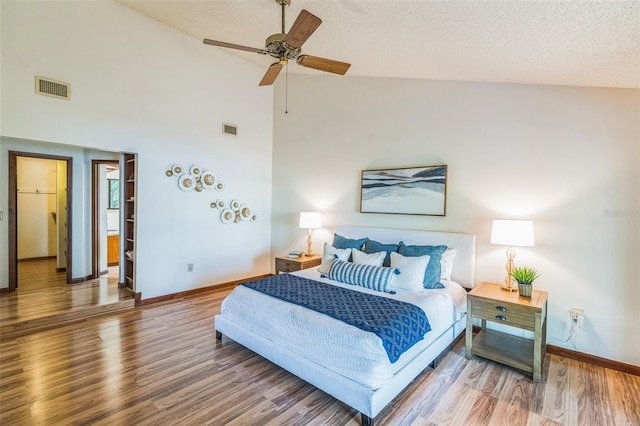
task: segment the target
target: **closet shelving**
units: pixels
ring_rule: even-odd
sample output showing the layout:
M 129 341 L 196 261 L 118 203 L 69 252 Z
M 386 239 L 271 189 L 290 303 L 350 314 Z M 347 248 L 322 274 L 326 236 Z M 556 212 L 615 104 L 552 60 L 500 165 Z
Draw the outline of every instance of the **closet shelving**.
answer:
M 124 158 L 124 246 L 124 286 L 134 291 L 135 275 L 135 240 L 136 230 L 135 205 L 136 158 L 135 154 L 124 153 Z

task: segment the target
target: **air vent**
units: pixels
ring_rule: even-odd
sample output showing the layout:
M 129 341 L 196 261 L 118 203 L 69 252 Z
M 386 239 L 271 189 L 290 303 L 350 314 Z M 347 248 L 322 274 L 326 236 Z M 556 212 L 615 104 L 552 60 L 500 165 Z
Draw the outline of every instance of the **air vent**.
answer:
M 70 84 L 63 82 L 39 76 L 35 76 L 35 90 L 36 94 L 38 94 L 66 100 L 70 100 Z
M 227 123 L 223 123 L 222 128 L 222 133 L 228 135 L 237 136 L 238 126 L 231 124 Z

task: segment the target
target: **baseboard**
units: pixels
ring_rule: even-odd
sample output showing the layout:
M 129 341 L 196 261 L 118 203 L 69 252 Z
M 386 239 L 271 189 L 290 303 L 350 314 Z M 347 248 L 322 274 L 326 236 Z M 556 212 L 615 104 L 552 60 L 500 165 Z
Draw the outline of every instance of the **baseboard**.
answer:
M 44 256 L 28 258 L 18 259 L 18 262 L 23 262 L 34 261 L 52 259 L 56 259 L 56 258 L 55 254 L 54 256 Z
M 56 268 L 56 272 L 58 273 L 62 272 L 66 272 L 67 268 L 65 267 L 61 268 Z
M 589 354 L 564 348 L 553 345 L 546 345 L 547 353 L 553 354 L 593 364 L 598 366 L 615 370 L 625 373 L 640 376 L 640 366 L 638 366 L 604 358 Z
M 257 276 L 218 284 L 184 291 L 146 299 L 141 299 L 139 303 L 135 306 L 143 306 L 151 304 L 173 300 L 205 292 L 225 290 L 231 288 L 233 288 L 242 283 L 268 277 L 273 274 L 265 274 Z
M 88 281 L 90 278 L 91 280 L 91 275 L 86 275 L 88 276 L 77 278 L 72 278 L 70 284 L 76 284 Z
M 99 277 L 100 276 L 108 274 L 109 271 L 107 270 L 103 270 L 105 271 L 100 271 L 99 273 Z
M 640 376 L 640 366 L 638 366 L 604 358 L 589 354 L 552 345 L 546 344 L 546 353 L 557 355 L 576 360 L 589 363 L 594 365 L 619 371 L 629 374 Z M 479 326 L 473 325 L 473 333 L 478 333 L 481 329 Z

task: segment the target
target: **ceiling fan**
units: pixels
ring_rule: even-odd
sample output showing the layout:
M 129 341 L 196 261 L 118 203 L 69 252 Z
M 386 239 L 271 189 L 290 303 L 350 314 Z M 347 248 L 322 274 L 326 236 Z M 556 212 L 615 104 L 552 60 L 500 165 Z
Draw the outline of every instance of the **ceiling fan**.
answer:
M 259 84 L 259 86 L 272 85 L 283 67 L 290 60 L 294 60 L 302 66 L 336 74 L 344 75 L 350 67 L 349 63 L 313 56 L 301 54 L 301 47 L 322 22 L 319 18 L 305 10 L 301 11 L 288 33 L 285 33 L 285 7 L 290 4 L 290 0 L 275 0 L 282 8 L 282 32 L 269 36 L 266 40 L 264 49 L 255 48 L 219 41 L 204 39 L 204 44 L 252 52 L 277 58 L 278 62 L 272 63 Z

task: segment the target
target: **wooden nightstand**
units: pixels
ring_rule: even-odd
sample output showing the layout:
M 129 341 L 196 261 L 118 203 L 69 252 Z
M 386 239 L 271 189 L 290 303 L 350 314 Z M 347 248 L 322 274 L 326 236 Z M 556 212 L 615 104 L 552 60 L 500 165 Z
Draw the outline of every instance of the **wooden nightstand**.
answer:
M 517 293 L 502 291 L 499 284 L 487 283 L 483 282 L 468 293 L 467 304 L 467 320 L 465 354 L 466 358 L 470 359 L 472 354 L 480 356 L 532 373 L 534 382 L 539 382 L 541 378 L 541 371 L 546 351 L 546 340 L 547 292 L 533 290 L 531 298 L 522 297 Z M 534 340 L 527 339 L 487 329 L 486 320 L 524 329 L 534 331 Z M 473 317 L 481 319 L 481 331 L 473 338 L 472 321 Z
M 289 258 L 286 256 L 277 256 L 275 259 L 275 268 L 276 274 L 283 272 L 292 272 L 314 267 L 321 265 L 322 255 L 316 255 L 310 256 L 302 255 L 302 257 L 294 259 Z

